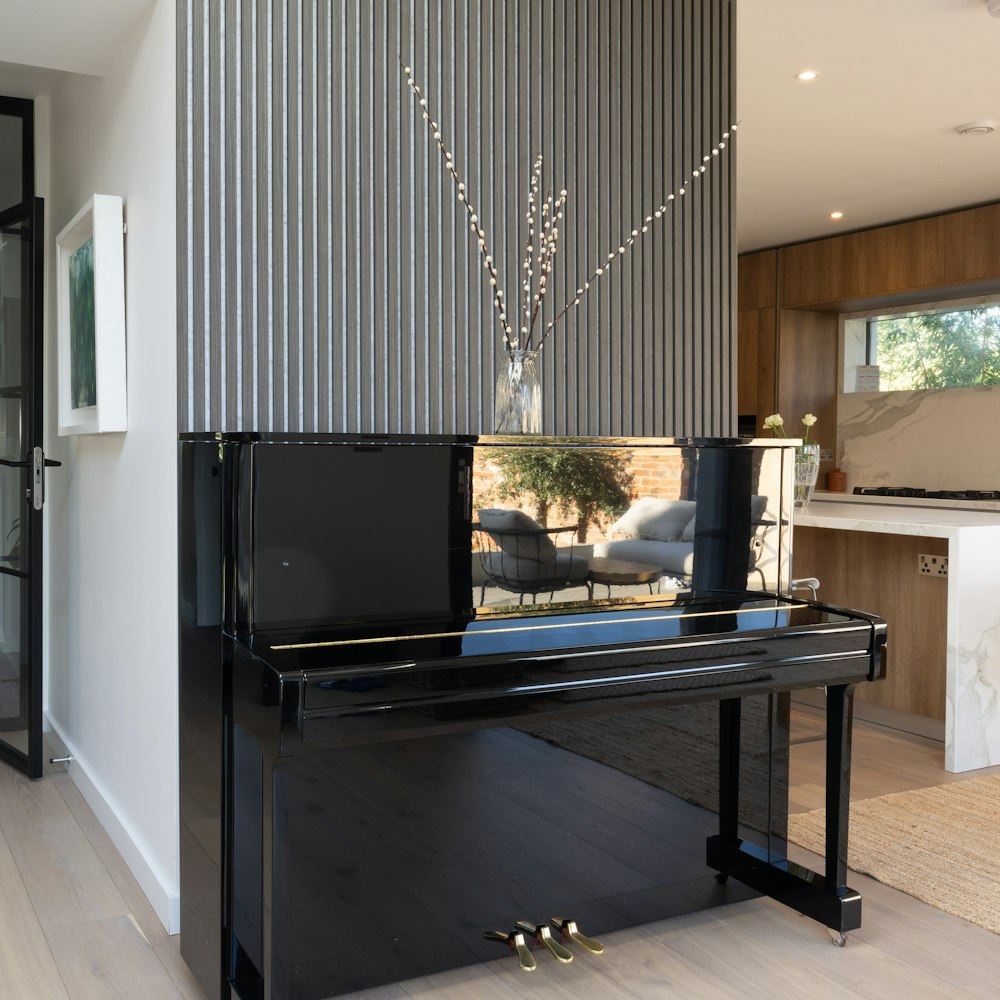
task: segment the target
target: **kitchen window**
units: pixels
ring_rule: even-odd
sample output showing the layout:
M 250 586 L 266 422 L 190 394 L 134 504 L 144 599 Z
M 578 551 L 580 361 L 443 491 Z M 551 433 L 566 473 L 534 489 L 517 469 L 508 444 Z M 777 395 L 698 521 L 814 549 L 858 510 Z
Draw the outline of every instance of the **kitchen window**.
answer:
M 844 317 L 845 391 L 902 391 L 1000 385 L 1000 299 L 959 306 L 953 303 L 944 308 L 912 308 L 877 315 Z

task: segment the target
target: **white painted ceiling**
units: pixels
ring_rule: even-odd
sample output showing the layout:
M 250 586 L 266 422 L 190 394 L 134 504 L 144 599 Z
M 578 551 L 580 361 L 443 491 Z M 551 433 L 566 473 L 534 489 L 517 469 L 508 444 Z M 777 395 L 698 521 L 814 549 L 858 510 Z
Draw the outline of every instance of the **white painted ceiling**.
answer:
M 1000 200 L 1000 19 L 989 16 L 985 0 L 738 0 L 737 95 L 740 124 L 737 148 L 737 229 L 740 252 L 795 242 Z M 996 122 L 996 131 L 983 137 L 959 136 L 954 126 L 983 118 Z M 795 74 L 808 67 L 820 75 L 811 84 L 798 81 Z M 844 211 L 838 223 L 828 217 L 832 210 Z
M 155 0 L 0 0 L 0 62 L 20 66 L 95 75 L 103 74 L 119 47 L 127 42 L 145 14 L 152 8 Z M 18 75 L 9 67 L 0 67 L 0 80 L 9 79 L 12 85 L 18 86 Z M 9 88 L 0 92 L 10 96 L 36 96 L 14 93 Z M 37 77 L 28 82 L 38 85 Z
M 1000 19 L 988 15 L 985 0 L 738 0 L 737 95 L 740 126 L 737 148 L 738 244 L 743 252 L 1000 200 Z M 30 97 L 47 92 L 60 71 L 100 75 L 152 6 L 155 0 L 0 0 L 0 94 Z M 954 133 L 956 124 L 979 119 L 991 119 L 999 125 L 992 135 L 965 138 Z M 811 84 L 798 81 L 795 73 L 809 67 L 820 74 Z M 839 223 L 828 218 L 834 208 L 845 212 Z

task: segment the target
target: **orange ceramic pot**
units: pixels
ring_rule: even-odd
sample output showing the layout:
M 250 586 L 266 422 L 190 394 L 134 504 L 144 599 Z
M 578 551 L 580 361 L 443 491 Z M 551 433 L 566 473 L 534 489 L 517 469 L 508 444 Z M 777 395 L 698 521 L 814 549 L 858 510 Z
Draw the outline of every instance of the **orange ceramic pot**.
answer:
M 827 473 L 827 486 L 829 491 L 834 492 L 843 492 L 846 488 L 846 474 L 838 468 L 836 468 Z

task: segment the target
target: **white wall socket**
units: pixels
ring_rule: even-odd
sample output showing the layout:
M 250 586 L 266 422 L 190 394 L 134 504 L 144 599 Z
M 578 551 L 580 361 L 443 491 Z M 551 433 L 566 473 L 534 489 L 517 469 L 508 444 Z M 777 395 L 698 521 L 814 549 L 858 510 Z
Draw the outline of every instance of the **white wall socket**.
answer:
M 948 557 L 940 555 L 918 554 L 918 570 L 920 575 L 939 577 L 947 577 L 948 573 Z

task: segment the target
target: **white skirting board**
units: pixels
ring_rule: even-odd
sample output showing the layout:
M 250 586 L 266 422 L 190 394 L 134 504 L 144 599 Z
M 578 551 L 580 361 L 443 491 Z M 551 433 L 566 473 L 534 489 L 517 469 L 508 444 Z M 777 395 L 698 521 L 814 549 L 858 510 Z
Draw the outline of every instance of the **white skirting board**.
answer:
M 67 772 L 107 833 L 135 878 L 157 916 L 169 934 L 178 934 L 180 927 L 180 908 L 176 872 L 169 882 L 148 860 L 142 844 L 120 817 L 113 804 L 88 770 L 86 760 L 80 758 L 74 747 L 46 713 L 44 720 L 45 730 L 51 733 L 73 759 L 68 763 Z

